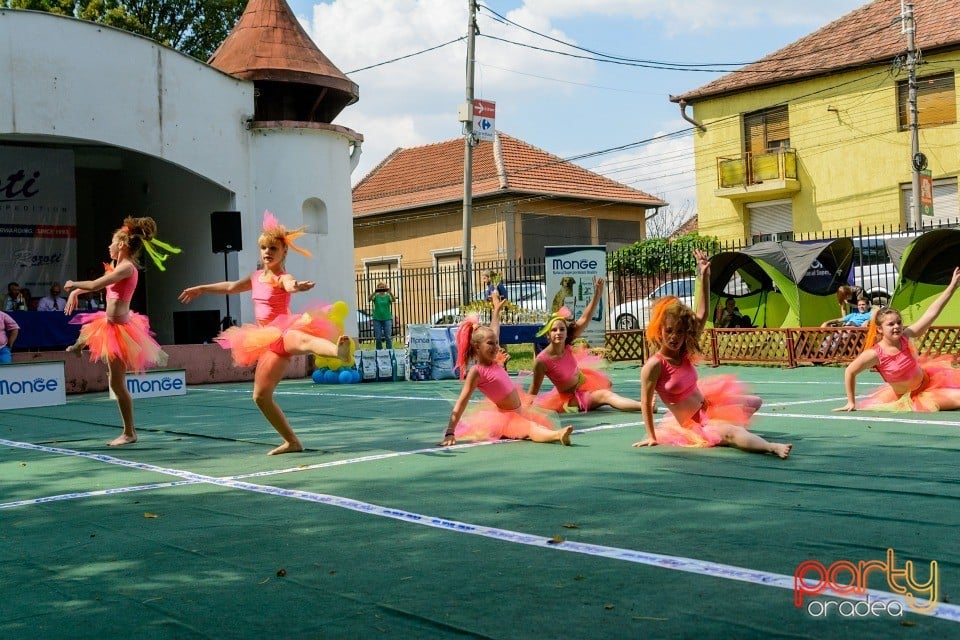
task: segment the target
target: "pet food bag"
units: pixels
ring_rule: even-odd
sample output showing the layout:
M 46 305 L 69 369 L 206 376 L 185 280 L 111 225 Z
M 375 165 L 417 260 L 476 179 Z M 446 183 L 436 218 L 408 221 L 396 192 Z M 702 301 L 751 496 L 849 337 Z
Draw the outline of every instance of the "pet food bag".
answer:
M 406 331 L 409 337 L 408 352 L 408 363 L 409 379 L 415 381 L 431 379 L 432 362 L 431 355 L 431 348 L 430 325 L 424 324 L 409 324 Z
M 434 380 L 452 379 L 457 377 L 454 371 L 456 360 L 456 346 L 451 328 L 445 327 L 430 327 L 432 368 L 430 378 Z

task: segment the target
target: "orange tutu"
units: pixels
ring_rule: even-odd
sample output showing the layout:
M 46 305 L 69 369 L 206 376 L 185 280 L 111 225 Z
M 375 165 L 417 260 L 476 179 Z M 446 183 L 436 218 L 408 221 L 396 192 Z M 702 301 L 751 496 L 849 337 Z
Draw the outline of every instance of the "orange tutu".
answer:
M 702 379 L 697 383 L 705 399 L 703 407 L 681 426 L 672 414 L 668 414 L 656 427 L 657 440 L 660 444 L 685 447 L 712 447 L 720 443 L 722 439 L 709 425 L 720 423 L 729 424 L 747 428 L 755 409 L 743 401 L 747 394 L 745 386 L 732 375 L 719 375 Z
M 560 413 L 581 411 L 588 412 L 590 405 L 590 395 L 592 391 L 608 389 L 612 387 L 610 379 L 604 374 L 594 369 L 580 366 L 581 380 L 573 393 L 562 393 L 555 388 L 538 396 L 536 400 L 537 406 L 543 409 Z
M 335 342 L 342 331 L 339 324 L 328 317 L 329 307 L 308 310 L 302 313 L 279 315 L 266 325 L 245 324 L 239 327 L 230 327 L 213 339 L 224 349 L 231 350 L 235 363 L 240 366 L 254 365 L 265 352 L 272 351 L 282 356 L 290 357 L 283 347 L 283 337 L 288 331 L 297 330 L 307 334 L 327 339 Z
M 942 389 L 960 389 L 960 369 L 953 367 L 951 356 L 945 355 L 934 358 L 921 357 L 917 360 L 925 376 L 917 388 L 898 397 L 889 384 L 883 385 L 858 404 L 858 408 L 879 411 L 906 411 L 929 412 L 940 411 L 934 391 Z
M 560 426 L 550 414 L 531 406 L 532 397 L 518 389 L 521 399 L 521 407 L 515 410 L 501 410 L 491 401 L 485 398 L 480 404 L 469 406 L 455 429 L 455 438 L 479 441 L 494 441 L 502 438 L 517 439 L 525 439 L 529 437 L 531 425 L 536 424 L 552 429 Z
M 121 323 L 109 320 L 105 311 L 78 314 L 71 319 L 70 324 L 83 324 L 78 341 L 84 343 L 90 350 L 90 362 L 101 360 L 106 363 L 112 360 L 121 360 L 130 371 L 143 372 L 148 366 L 155 365 L 164 366 L 167 361 L 167 355 L 153 337 L 148 317 L 131 311 L 127 322 Z

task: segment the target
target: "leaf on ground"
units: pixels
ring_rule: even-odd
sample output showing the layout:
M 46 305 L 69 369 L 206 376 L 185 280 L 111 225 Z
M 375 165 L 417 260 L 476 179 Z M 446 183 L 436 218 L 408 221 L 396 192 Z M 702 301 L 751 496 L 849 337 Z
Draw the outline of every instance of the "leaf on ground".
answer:
M 277 570 L 276 575 L 278 577 L 282 577 L 286 576 L 287 572 L 286 572 L 285 568 L 280 568 L 282 569 Z
M 611 604 L 605 604 L 604 607 L 605 610 L 611 610 L 615 608 L 615 605 Z
M 552 538 L 547 540 L 547 544 L 557 544 L 561 543 L 565 541 L 564 538 L 561 537 L 555 534 Z
M 153 519 L 160 517 L 156 514 L 148 512 L 144 512 L 144 518 Z
M 580 527 L 576 524 L 572 523 L 564 523 L 563 522 L 562 527 L 568 529 L 577 529 Z

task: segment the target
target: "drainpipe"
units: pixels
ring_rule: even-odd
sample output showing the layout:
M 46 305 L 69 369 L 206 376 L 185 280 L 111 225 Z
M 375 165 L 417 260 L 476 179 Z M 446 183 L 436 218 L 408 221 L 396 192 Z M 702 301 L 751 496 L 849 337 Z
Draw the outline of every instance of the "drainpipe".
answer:
M 706 127 L 701 123 L 688 116 L 686 112 L 687 102 L 681 98 L 678 102 L 681 110 L 681 117 L 686 121 L 692 124 L 699 130 L 702 132 L 706 132 Z

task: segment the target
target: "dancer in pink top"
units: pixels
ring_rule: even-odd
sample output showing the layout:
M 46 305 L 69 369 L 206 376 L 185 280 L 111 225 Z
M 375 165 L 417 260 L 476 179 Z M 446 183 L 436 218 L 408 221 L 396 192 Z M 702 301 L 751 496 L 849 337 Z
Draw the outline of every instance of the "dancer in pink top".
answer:
M 66 349 L 80 356 L 84 347 L 90 348 L 90 361 L 100 360 L 107 364 L 109 385 L 115 396 L 123 424 L 123 434 L 107 444 L 114 447 L 135 443 L 138 439 L 134 422 L 133 401 L 126 387 L 125 375 L 128 370 L 143 372 L 147 366 L 155 364 L 165 365 L 167 357 L 153 337 L 147 317 L 130 310 L 130 304 L 139 279 L 138 255 L 144 248 L 161 271 L 165 270 L 164 263 L 170 253 L 180 253 L 179 249 L 156 239 L 157 225 L 150 217 L 128 217 L 114 234 L 108 249 L 113 265 L 105 265 L 105 274 L 94 280 L 65 282 L 63 289 L 70 292 L 63 311 L 68 315 L 76 311 L 79 295 L 106 288 L 106 307 L 104 311 L 78 314 L 69 322 L 83 324 L 77 343 Z
M 501 438 L 528 439 L 537 442 L 559 442 L 569 446 L 573 426 L 555 429 L 553 419 L 546 413 L 529 406 L 530 402 L 522 402 L 520 392 L 498 359 L 499 349 L 499 319 L 504 300 L 494 291 L 490 297 L 493 304 L 491 326 L 480 326 L 476 317 L 469 317 L 461 323 L 456 336 L 458 351 L 457 365 L 464 383 L 439 446 L 455 445 L 458 437 L 475 440 L 496 440 Z M 467 407 L 473 392 L 478 388 L 487 400 L 478 409 L 467 412 Z M 476 361 L 473 365 L 467 370 L 469 363 Z
M 960 283 L 960 267 L 954 269 L 951 280 L 943 292 L 915 322 L 905 328 L 899 311 L 888 307 L 879 310 L 870 324 L 863 351 L 845 369 L 845 384 L 847 403 L 834 411 L 853 411 L 857 409 L 896 411 L 927 411 L 954 410 L 960 408 L 960 370 L 952 366 L 951 356 L 946 355 L 935 358 L 918 357 L 910 339 L 920 337 L 937 318 L 952 296 Z M 857 405 L 855 396 L 856 376 L 873 366 L 886 383 Z
M 693 359 L 700 354 L 700 337 L 707 316 L 710 264 L 704 251 L 694 250 L 700 277 L 696 314 L 673 296 L 663 298 L 655 305 L 647 330 L 647 339 L 657 351 L 644 365 L 641 372 L 641 398 L 643 417 L 648 437 L 635 443 L 635 447 L 655 446 L 659 444 L 692 447 L 732 446 L 750 452 L 771 453 L 785 459 L 789 454 L 793 444 L 772 443 L 748 431 L 749 420 L 762 404 L 760 397 L 746 394 L 738 381 L 731 375 L 715 376 L 699 381 Z M 655 430 L 653 404 L 656 391 L 668 409 L 668 415 Z
M 310 257 L 309 253 L 292 242 L 304 233 L 301 229 L 287 231 L 268 210 L 264 215 L 263 232 L 258 239 L 262 268 L 244 279 L 196 286 L 185 289 L 178 298 L 183 303 L 188 303 L 201 294 L 208 293 L 230 294 L 252 291 L 256 324 L 228 328 L 215 339 L 224 349 L 230 349 L 237 364 L 243 366 L 256 365 L 253 393 L 254 402 L 281 437 L 284 443 L 271 450 L 268 455 L 303 451 L 303 446 L 283 412 L 274 400 L 274 393 L 293 355 L 314 354 L 336 358 L 351 365 L 354 345 L 348 337 L 342 336 L 336 320 L 331 318 L 331 305 L 292 315 L 289 308 L 292 293 L 308 291 L 315 286 L 314 282 L 297 280 L 283 268 L 289 248 Z
M 607 405 L 623 411 L 641 411 L 641 402 L 613 393 L 610 379 L 590 365 L 600 361 L 599 357 L 591 356 L 583 346 L 573 347 L 573 342 L 581 335 L 588 325 L 602 296 L 604 282 L 602 278 L 594 278 L 594 295 L 580 316 L 575 322 L 570 319 L 570 311 L 564 306 L 549 319 L 537 336 L 548 335 L 548 345 L 536 356 L 529 394 L 537 396 L 545 376 L 553 383 L 554 389 L 537 397 L 536 402 L 540 407 L 561 413 L 585 412 Z

